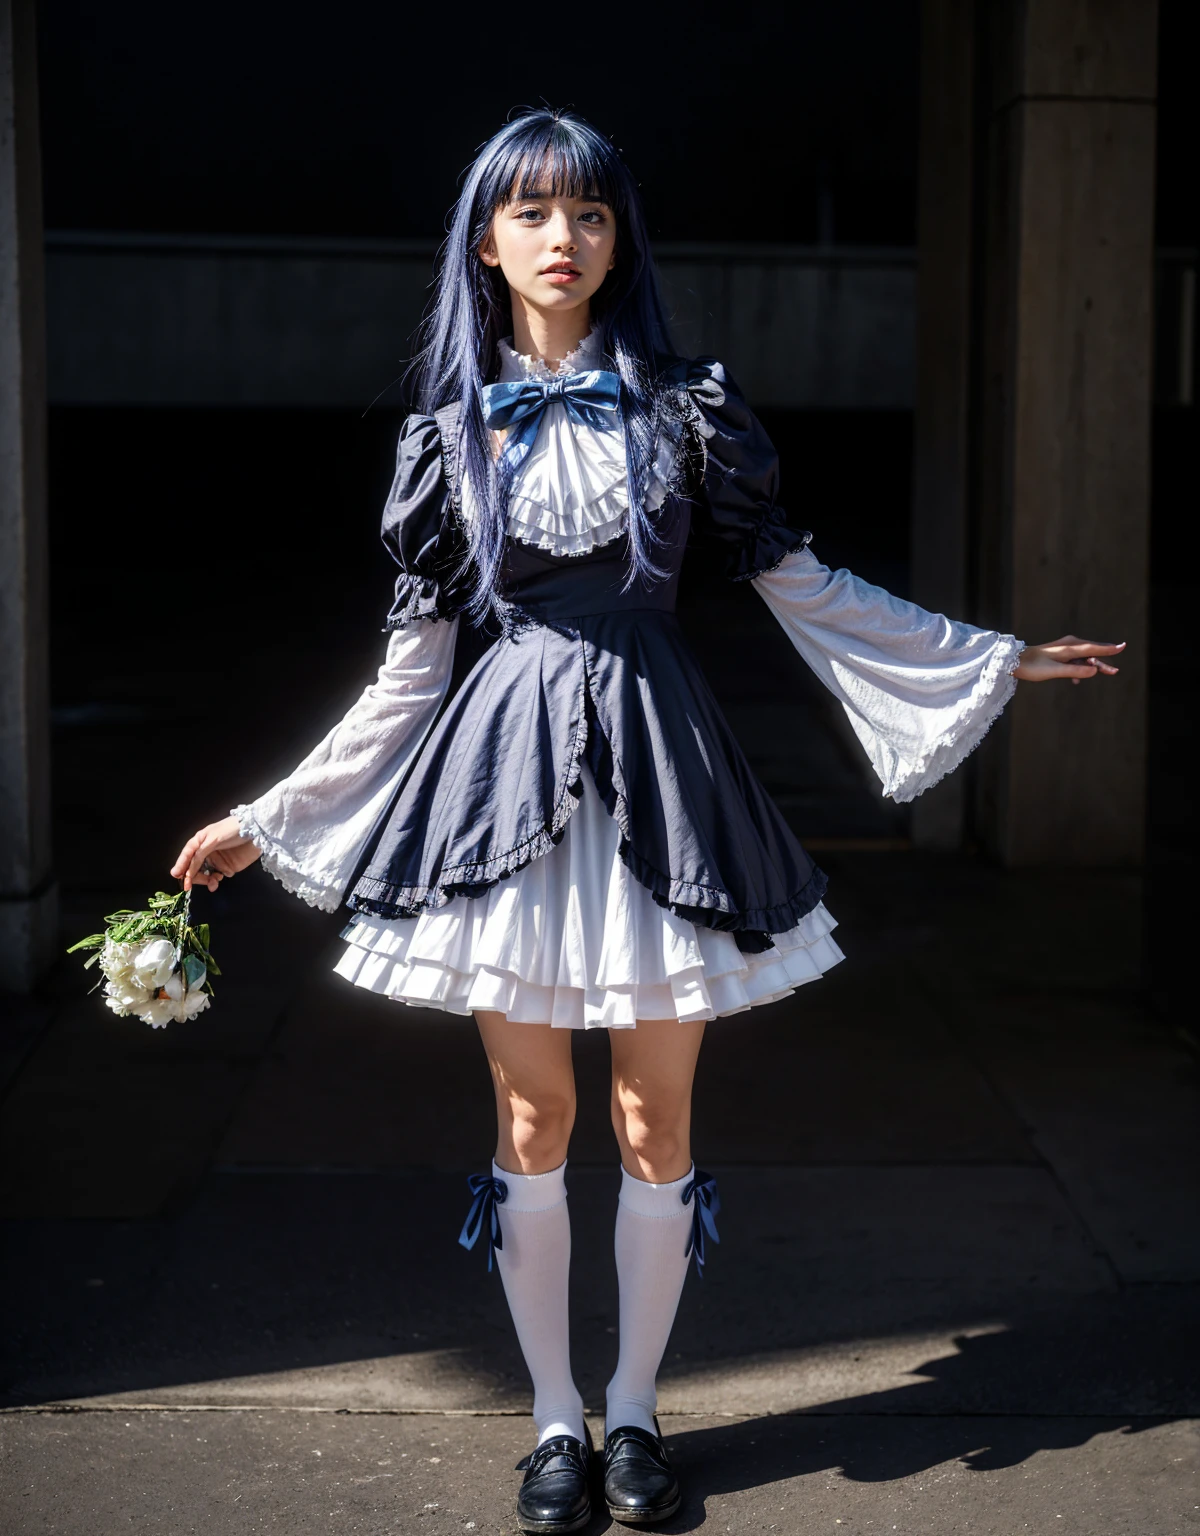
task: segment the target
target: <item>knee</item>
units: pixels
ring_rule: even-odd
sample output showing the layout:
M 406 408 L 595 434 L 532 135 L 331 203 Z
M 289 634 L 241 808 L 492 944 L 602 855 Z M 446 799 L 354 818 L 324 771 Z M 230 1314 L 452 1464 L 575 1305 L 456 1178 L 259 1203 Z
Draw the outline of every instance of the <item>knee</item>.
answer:
M 618 1086 L 613 1092 L 612 1109 L 614 1129 L 626 1160 L 632 1160 L 630 1171 L 651 1182 L 670 1182 L 686 1174 L 690 1166 L 690 1131 L 688 1106 L 623 1092 Z
M 541 1173 L 557 1167 L 565 1160 L 575 1115 L 574 1096 L 565 1092 L 540 1095 L 536 1102 L 520 1101 L 512 1106 L 510 1137 L 518 1171 L 525 1173 Z

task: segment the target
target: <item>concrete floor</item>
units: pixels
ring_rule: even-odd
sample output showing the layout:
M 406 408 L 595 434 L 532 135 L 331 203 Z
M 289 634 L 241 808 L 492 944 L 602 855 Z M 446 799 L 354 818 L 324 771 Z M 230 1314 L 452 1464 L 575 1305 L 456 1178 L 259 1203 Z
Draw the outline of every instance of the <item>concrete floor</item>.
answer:
M 711 1026 L 696 1091 L 696 1158 L 721 1178 L 721 1240 L 702 1283 L 690 1278 L 661 1379 L 663 1426 L 688 1487 L 684 1511 L 664 1529 L 730 1532 L 1166 1534 L 1200 1529 L 1197 1160 L 1200 1100 L 1194 1052 L 1145 1002 L 1140 954 L 1142 890 L 1130 875 L 1005 875 L 974 859 L 897 852 L 897 824 L 854 802 L 854 833 L 820 849 L 847 964 L 786 1002 Z M 67 961 L 36 1000 L 6 1000 L 0 1133 L 1 1284 L 7 1358 L 0 1390 L 0 1530 L 97 1536 L 119 1531 L 511 1532 L 516 1460 L 530 1446 L 529 1389 L 495 1275 L 454 1243 L 465 1207 L 464 1176 L 490 1155 L 490 1085 L 470 1024 L 365 998 L 330 975 L 338 925 L 252 873 L 206 904 L 225 976 L 212 1011 L 160 1032 L 106 1014 Z M 575 1037 L 581 1108 L 569 1172 L 575 1245 L 573 1313 L 577 1373 L 590 1410 L 599 1410 L 617 1341 L 611 1230 L 618 1171 L 607 1116 L 605 1037 Z M 151 785 L 139 844 L 118 843 L 84 812 L 113 798 L 134 748 L 110 725 L 59 760 L 68 935 L 163 880 L 146 851 L 173 840 L 179 805 Z M 846 775 L 837 750 L 788 761 L 792 731 L 763 737 L 760 768 L 843 826 L 822 775 Z M 761 703 L 749 694 L 740 730 L 753 747 Z M 332 701 L 339 685 L 314 666 L 307 683 Z M 296 735 L 313 699 L 296 689 Z

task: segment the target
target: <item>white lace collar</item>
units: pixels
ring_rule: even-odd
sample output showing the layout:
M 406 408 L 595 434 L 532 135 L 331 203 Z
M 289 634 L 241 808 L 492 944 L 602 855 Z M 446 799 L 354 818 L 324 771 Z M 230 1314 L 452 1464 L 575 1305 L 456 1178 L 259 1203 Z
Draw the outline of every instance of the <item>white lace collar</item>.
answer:
M 581 342 L 561 360 L 557 370 L 552 371 L 543 359 L 515 352 L 511 337 L 503 339 L 498 344 L 501 382 L 511 382 L 527 376 L 547 380 L 554 377 L 603 367 L 605 361 L 601 344 L 601 333 L 598 325 L 594 325 Z
M 583 556 L 621 536 L 627 526 L 628 494 L 624 431 L 618 415 L 609 431 L 583 424 L 571 417 L 561 401 L 552 401 L 544 412 L 534 444 L 515 477 L 510 490 L 508 532 L 513 539 L 559 556 Z M 528 377 L 547 379 L 556 377 L 543 360 L 517 353 L 508 338 L 498 344 L 501 383 Z M 599 328 L 594 326 L 581 343 L 560 362 L 557 375 L 605 367 Z M 674 453 L 666 434 L 662 435 L 645 504 L 652 510 L 662 504 L 672 470 Z M 463 513 L 470 519 L 474 504 L 465 474 L 462 486 Z

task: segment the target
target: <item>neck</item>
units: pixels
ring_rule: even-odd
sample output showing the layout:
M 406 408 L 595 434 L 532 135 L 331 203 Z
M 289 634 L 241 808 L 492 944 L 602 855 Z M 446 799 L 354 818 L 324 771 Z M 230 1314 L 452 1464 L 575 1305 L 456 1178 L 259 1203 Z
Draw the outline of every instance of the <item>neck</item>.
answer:
M 578 347 L 591 329 L 590 305 L 586 303 L 567 311 L 546 312 L 532 308 L 519 294 L 512 293 L 513 345 L 518 353 L 540 359 L 552 370 L 556 369 L 567 355 Z

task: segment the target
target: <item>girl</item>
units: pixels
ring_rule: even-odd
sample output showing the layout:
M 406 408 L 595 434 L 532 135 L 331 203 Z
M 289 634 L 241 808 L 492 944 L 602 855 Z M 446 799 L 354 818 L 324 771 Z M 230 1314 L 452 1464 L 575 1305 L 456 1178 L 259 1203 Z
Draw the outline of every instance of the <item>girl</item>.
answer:
M 610 1029 L 613 1120 L 622 1166 L 615 1239 L 619 1286 L 619 1358 L 607 1392 L 603 1493 L 613 1518 L 647 1525 L 674 1513 L 682 1497 L 657 1428 L 655 1382 L 691 1254 L 700 1267 L 717 1208 L 715 1182 L 692 1164 L 689 1135 L 691 1083 L 706 1022 L 782 998 L 841 960 L 817 869 L 749 769 L 685 643 L 672 610 L 687 547 L 716 549 L 731 581 L 751 581 L 800 652 L 843 705 L 888 794 L 906 802 L 959 765 L 1023 681 L 1093 678 L 1120 647 L 1066 639 L 1038 648 L 929 613 L 819 563 L 778 506 L 775 451 L 721 363 L 672 353 L 635 184 L 607 139 L 575 116 L 538 109 L 507 124 L 474 161 L 455 209 L 419 364 L 421 412 L 404 423 L 382 535 L 399 568 L 386 658 L 376 682 L 288 779 L 188 840 L 171 873 L 210 890 L 256 860 L 311 905 L 350 910 L 339 974 L 389 999 L 475 1017 L 494 1080 L 499 1125 L 494 1166 L 470 1180 L 474 1200 L 460 1241 L 490 1243 L 533 1383 L 537 1439 L 517 1501 L 522 1531 L 573 1532 L 589 1522 L 591 1445 L 569 1363 L 567 1289 L 570 1240 L 564 1172 L 575 1107 L 569 1029 Z M 464 619 L 496 637 L 454 695 L 447 700 L 456 636 Z

